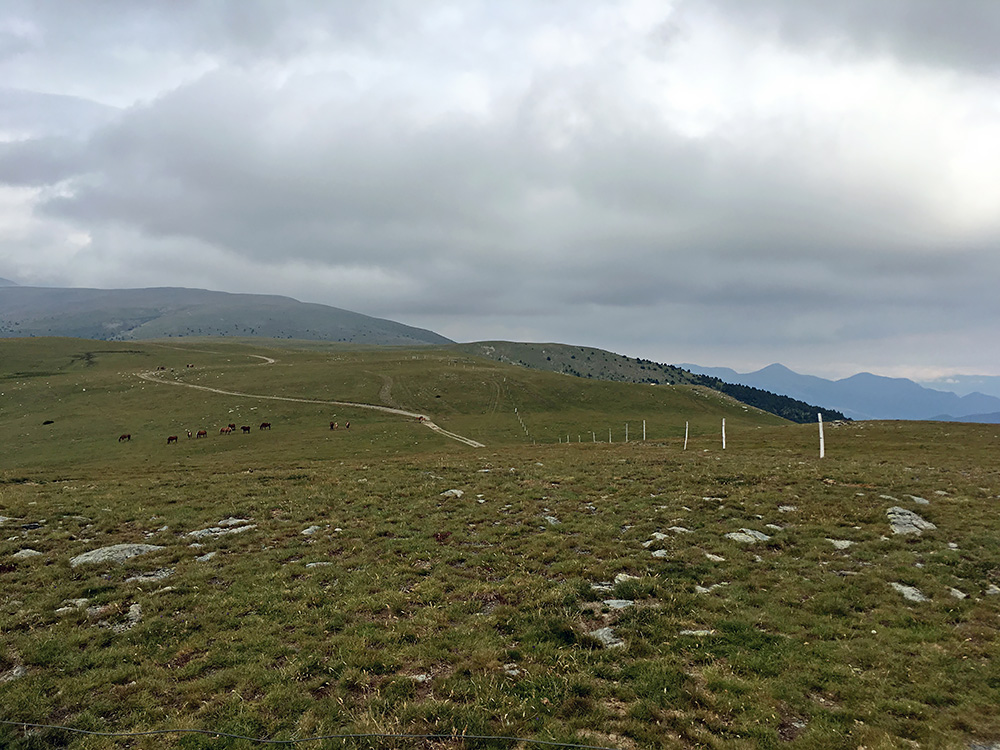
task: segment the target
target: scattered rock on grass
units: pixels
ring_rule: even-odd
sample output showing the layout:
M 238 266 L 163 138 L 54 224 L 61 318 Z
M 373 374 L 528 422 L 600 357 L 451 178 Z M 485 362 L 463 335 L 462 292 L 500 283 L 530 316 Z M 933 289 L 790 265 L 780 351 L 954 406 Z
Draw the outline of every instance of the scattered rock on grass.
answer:
M 613 609 L 625 609 L 634 606 L 634 601 L 630 600 L 616 599 L 603 600 L 603 604 Z
M 317 525 L 313 525 L 301 531 L 301 535 L 313 535 L 322 528 Z
M 949 592 L 954 598 L 961 600 L 968 598 L 966 594 L 956 588 L 952 587 Z
M 130 558 L 147 553 L 164 549 L 162 546 L 145 544 L 118 544 L 89 551 L 76 556 L 70 559 L 71 566 L 76 567 L 82 564 L 101 563 L 108 562 L 121 563 Z
M 447 497 L 460 498 L 464 495 L 464 491 L 457 489 L 449 489 L 439 494 L 443 497 Z
M 924 505 L 928 505 L 931 503 L 926 499 L 918 496 L 910 495 L 906 495 L 910 500 L 918 504 Z
M 219 553 L 217 551 L 213 551 L 197 557 L 196 556 L 195 560 L 201 562 L 206 562 L 210 560 Z
M 911 511 L 898 506 L 894 506 L 886 510 L 893 533 L 898 534 L 920 534 L 925 530 L 932 530 L 938 528 L 932 523 L 927 521 L 917 514 Z
M 832 544 L 837 550 L 844 550 L 855 544 L 855 542 L 849 540 L 845 540 L 828 538 L 826 540 Z
M 905 599 L 915 602 L 926 602 L 931 600 L 927 597 L 915 587 L 895 582 L 890 582 L 890 586 L 902 594 Z
M 679 635 L 684 636 L 705 637 L 713 634 L 716 632 L 713 630 L 696 630 L 687 629 L 679 631 Z
M 725 558 L 721 556 L 710 553 L 705 553 L 705 557 L 709 560 L 713 562 L 725 562 Z
M 784 513 L 794 512 L 798 510 L 797 506 L 791 505 L 783 505 L 778 507 L 778 511 Z
M 29 548 L 25 548 L 14 554 L 10 558 L 18 560 L 24 559 L 28 559 L 33 557 L 42 556 L 43 553 L 33 549 Z
M 621 639 L 617 637 L 611 627 L 603 627 L 590 632 L 589 635 L 597 640 L 606 648 L 620 648 L 625 646 L 625 642 Z
M 256 528 L 255 525 L 244 519 L 236 519 L 230 518 L 220 522 L 217 526 L 189 532 L 184 536 L 197 538 L 212 537 L 218 537 L 224 535 L 241 533 Z M 238 524 L 249 524 L 247 525 L 236 525 Z
M 761 532 L 750 529 L 744 528 L 737 532 L 731 532 L 724 535 L 726 538 L 743 543 L 753 544 L 758 542 L 771 540 L 771 537 Z
M 21 665 L 17 665 L 0 676 L 0 683 L 10 682 L 23 677 L 27 675 L 27 669 Z

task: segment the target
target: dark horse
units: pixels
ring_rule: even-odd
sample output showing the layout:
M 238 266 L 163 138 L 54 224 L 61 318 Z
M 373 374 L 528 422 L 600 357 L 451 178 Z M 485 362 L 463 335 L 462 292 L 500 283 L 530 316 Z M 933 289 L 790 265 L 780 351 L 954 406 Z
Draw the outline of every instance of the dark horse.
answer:
M 241 429 L 242 433 L 246 434 L 251 432 L 251 427 L 249 426 L 243 425 L 245 426 L 241 426 Z
M 118 439 L 119 442 L 128 441 L 132 440 L 131 439 L 131 434 L 127 433 L 120 435 Z
M 178 441 L 178 436 L 174 435 L 168 436 L 166 444 L 175 443 Z
M 262 422 L 259 427 L 260 430 L 266 430 L 264 429 L 270 430 L 271 428 L 271 423 L 269 422 Z

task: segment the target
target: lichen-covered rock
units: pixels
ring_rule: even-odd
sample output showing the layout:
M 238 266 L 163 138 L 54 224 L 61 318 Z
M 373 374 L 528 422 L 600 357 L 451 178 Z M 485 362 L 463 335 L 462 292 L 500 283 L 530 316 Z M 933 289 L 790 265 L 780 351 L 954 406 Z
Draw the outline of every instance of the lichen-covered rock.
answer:
M 726 538 L 743 543 L 753 544 L 759 542 L 771 540 L 771 537 L 761 532 L 750 529 L 744 528 L 737 532 L 732 532 L 724 535 Z

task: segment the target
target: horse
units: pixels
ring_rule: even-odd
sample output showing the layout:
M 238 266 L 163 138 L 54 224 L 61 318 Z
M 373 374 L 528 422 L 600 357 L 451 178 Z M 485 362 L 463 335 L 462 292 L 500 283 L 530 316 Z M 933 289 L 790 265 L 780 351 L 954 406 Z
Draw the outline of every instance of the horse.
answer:
M 349 429 L 350 427 L 350 423 L 349 421 L 345 423 L 345 429 Z
M 174 435 L 168 436 L 166 444 L 175 443 L 178 441 L 178 436 Z
M 189 440 L 192 436 L 192 432 L 189 430 L 186 431 L 187 437 Z
M 129 441 L 131 440 L 131 434 L 127 433 L 120 435 L 119 439 L 118 437 L 118 442 Z
M 203 438 L 203 437 L 207 438 L 207 431 L 203 429 L 197 431 L 196 435 L 196 439 L 199 438 Z
M 271 423 L 269 422 L 262 422 L 259 427 L 259 430 L 266 430 L 264 429 L 270 430 L 271 428 Z
M 243 434 L 247 434 L 251 432 L 251 427 L 245 425 L 240 427 Z
M 331 422 L 330 425 L 330 429 L 332 430 L 336 430 L 339 428 L 339 424 L 336 422 Z
M 230 430 L 235 431 L 237 426 L 235 423 L 229 423 L 228 427 L 229 427 Z
M 233 429 L 227 426 L 220 429 L 220 434 L 225 435 L 231 434 L 233 431 Z

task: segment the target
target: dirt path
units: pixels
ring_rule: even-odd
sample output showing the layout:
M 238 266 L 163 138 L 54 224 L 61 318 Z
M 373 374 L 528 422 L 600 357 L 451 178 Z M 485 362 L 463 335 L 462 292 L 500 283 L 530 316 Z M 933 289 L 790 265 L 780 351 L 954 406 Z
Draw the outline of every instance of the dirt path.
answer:
M 344 401 L 311 399 L 239 392 L 226 390 L 178 381 L 170 381 L 162 379 L 157 371 L 149 371 L 136 373 L 141 379 L 155 383 L 185 387 L 225 395 L 268 400 L 354 407 L 394 414 L 420 420 L 422 425 L 444 436 L 470 446 L 478 448 L 485 447 L 482 443 L 446 430 L 434 423 L 425 415 L 398 408 L 378 405 Z M 277 360 L 259 355 L 248 355 L 265 360 L 264 364 L 272 364 Z

